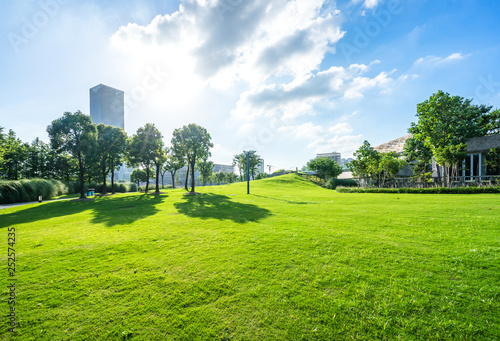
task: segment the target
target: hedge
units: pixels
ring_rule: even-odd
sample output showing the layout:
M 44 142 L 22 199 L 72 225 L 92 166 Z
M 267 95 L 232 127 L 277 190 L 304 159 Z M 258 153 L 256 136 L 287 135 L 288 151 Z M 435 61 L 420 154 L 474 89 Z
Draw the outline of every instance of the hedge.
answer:
M 47 200 L 59 195 L 67 194 L 68 190 L 67 186 L 60 181 L 56 180 L 34 179 L 28 179 L 30 180 L 8 181 L 0 181 L 0 204 L 36 201 L 38 200 L 38 196 L 42 196 L 43 200 Z
M 134 183 L 114 183 L 115 192 L 120 193 L 133 192 L 137 192 L 137 185 Z M 94 189 L 96 194 L 101 193 L 102 191 L 103 184 L 91 183 L 92 184 L 84 183 L 84 191 L 86 191 L 90 188 Z M 68 185 L 70 194 L 76 194 L 80 193 L 80 182 L 70 182 Z M 106 189 L 107 193 L 112 193 L 111 183 L 106 183 Z
M 392 193 L 429 194 L 473 194 L 496 193 L 500 193 L 500 186 L 486 186 L 484 187 L 455 187 L 451 188 L 445 187 L 417 188 L 357 188 L 337 187 L 336 191 L 340 193 Z
M 326 188 L 331 189 L 335 189 L 340 186 L 345 187 L 358 187 L 358 184 L 356 180 L 350 179 L 330 179 L 326 182 L 325 186 Z

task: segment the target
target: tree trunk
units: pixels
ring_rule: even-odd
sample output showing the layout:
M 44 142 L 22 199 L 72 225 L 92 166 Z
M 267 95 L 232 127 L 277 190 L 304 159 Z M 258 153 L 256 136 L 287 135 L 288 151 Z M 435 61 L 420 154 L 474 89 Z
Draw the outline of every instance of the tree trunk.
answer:
M 114 172 L 115 168 L 114 163 L 114 159 L 112 159 L 111 162 L 111 182 L 112 192 L 113 196 L 115 194 L 114 179 Z
M 145 193 L 147 193 L 149 188 L 149 171 L 150 171 L 149 167 L 146 167 L 147 180 L 146 183 Z
M 177 172 L 174 172 L 170 171 L 172 179 L 172 185 L 175 190 L 175 173 Z
M 188 191 L 188 183 L 189 175 L 190 167 L 188 163 L 187 166 L 186 174 L 185 183 L 185 190 Z
M 160 165 L 158 164 L 156 164 L 156 188 L 155 193 L 159 193 L 160 192 L 159 189 L 159 173 Z
M 195 173 L 194 171 L 195 167 L 195 163 L 193 162 L 191 166 L 192 169 L 191 174 L 191 193 L 194 193 L 195 191 Z
M 80 199 L 85 199 L 86 197 L 84 189 L 84 181 L 85 183 L 84 174 L 84 166 L 81 157 L 80 153 L 78 156 L 79 167 L 80 175 L 79 173 L 80 181 Z
M 106 176 L 107 178 L 106 170 L 106 166 L 103 166 L 102 169 L 103 183 L 103 187 L 101 191 L 101 194 L 105 194 L 107 193 L 106 184 Z

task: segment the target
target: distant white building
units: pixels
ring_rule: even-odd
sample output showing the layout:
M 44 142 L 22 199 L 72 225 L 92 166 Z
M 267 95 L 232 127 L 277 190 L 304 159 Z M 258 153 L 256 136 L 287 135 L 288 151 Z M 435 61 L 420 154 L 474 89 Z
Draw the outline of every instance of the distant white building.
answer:
M 259 159 L 260 163 L 258 166 L 257 171 L 258 169 L 258 173 L 265 173 L 265 166 L 264 161 L 263 159 Z
M 333 159 L 333 160 L 339 164 L 341 164 L 341 153 L 337 152 L 333 152 L 329 153 L 323 153 L 317 154 L 316 158 L 319 158 L 324 157 Z
M 215 164 L 213 169 L 213 173 L 216 173 L 220 171 L 226 173 L 234 173 L 234 166 L 231 165 Z

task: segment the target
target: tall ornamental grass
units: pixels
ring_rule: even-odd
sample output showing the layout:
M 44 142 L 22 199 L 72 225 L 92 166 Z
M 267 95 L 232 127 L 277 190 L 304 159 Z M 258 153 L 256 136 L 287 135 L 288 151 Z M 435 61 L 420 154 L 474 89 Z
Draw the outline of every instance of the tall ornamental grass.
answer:
M 13 203 L 34 201 L 38 200 L 38 196 L 42 196 L 43 200 L 47 200 L 59 195 L 66 194 L 68 191 L 67 186 L 58 180 L 32 179 L 27 180 L 11 181 L 0 181 L 0 204 L 4 204 Z

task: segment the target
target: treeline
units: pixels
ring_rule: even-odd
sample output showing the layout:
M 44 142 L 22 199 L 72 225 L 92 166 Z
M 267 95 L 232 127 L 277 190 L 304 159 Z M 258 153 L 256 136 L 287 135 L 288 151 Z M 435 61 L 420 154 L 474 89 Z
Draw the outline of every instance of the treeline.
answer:
M 117 190 L 114 177 L 115 171 L 124 165 L 135 168 L 130 180 L 138 185 L 128 188 L 134 190 L 142 182 L 146 182 L 145 191 L 149 191 L 150 178 L 156 180 L 155 192 L 160 192 L 160 177 L 163 185 L 165 176 L 171 175 L 174 188 L 176 183 L 176 175 L 181 168 L 186 167 L 184 183 L 186 191 L 191 184 L 191 192 L 195 192 L 195 171 L 199 169 L 201 182 L 215 184 L 230 183 L 245 179 L 247 168 L 247 153 L 249 157 L 249 172 L 253 180 L 258 175 L 256 170 L 262 161 L 255 151 L 246 151 L 234 156 L 233 166 L 239 166 L 240 178 L 232 172 L 213 172 L 215 164 L 209 160 L 210 150 L 213 146 L 210 135 L 205 128 L 195 124 L 190 124 L 174 130 L 172 135 L 170 147 L 165 146 L 162 133 L 151 123 L 139 128 L 135 134 L 129 136 L 120 128 L 102 124 L 95 125 L 89 116 L 78 111 L 74 113 L 65 112 L 63 116 L 53 121 L 47 128 L 50 143 L 45 143 L 37 137 L 31 144 L 22 142 L 11 129 L 7 134 L 0 126 L 0 178 L 13 181 L 39 178 L 64 181 L 68 185 L 76 182 L 81 198 L 85 198 L 85 188 L 91 186 L 97 189 L 103 194 L 110 192 L 114 194 Z M 119 185 L 118 192 L 126 187 Z M 109 176 L 112 184 L 106 183 Z
M 120 166 L 139 167 L 145 172 L 146 191 L 149 190 L 149 178 L 156 178 L 156 191 L 159 191 L 158 179 L 160 171 L 169 171 L 173 174 L 185 165 L 189 166 L 187 176 L 192 175 L 192 191 L 194 191 L 194 170 L 199 159 L 206 160 L 210 155 L 209 148 L 212 147 L 211 138 L 205 128 L 192 124 L 174 131 L 171 148 L 165 148 L 161 132 L 152 124 L 147 124 L 130 137 L 120 128 L 102 124 L 95 125 L 89 116 L 78 111 L 74 113 L 65 112 L 63 116 L 53 121 L 47 128 L 50 144 L 45 143 L 37 138 L 30 144 L 24 143 L 16 136 L 14 131 L 4 132 L 4 128 L 0 128 L 0 177 L 6 180 L 23 180 L 37 178 L 59 180 L 69 183 L 76 180 L 79 184 L 80 197 L 85 199 L 85 183 L 95 183 L 100 189 L 102 194 L 116 191 L 114 173 Z M 107 178 L 111 174 L 111 187 L 107 183 Z

